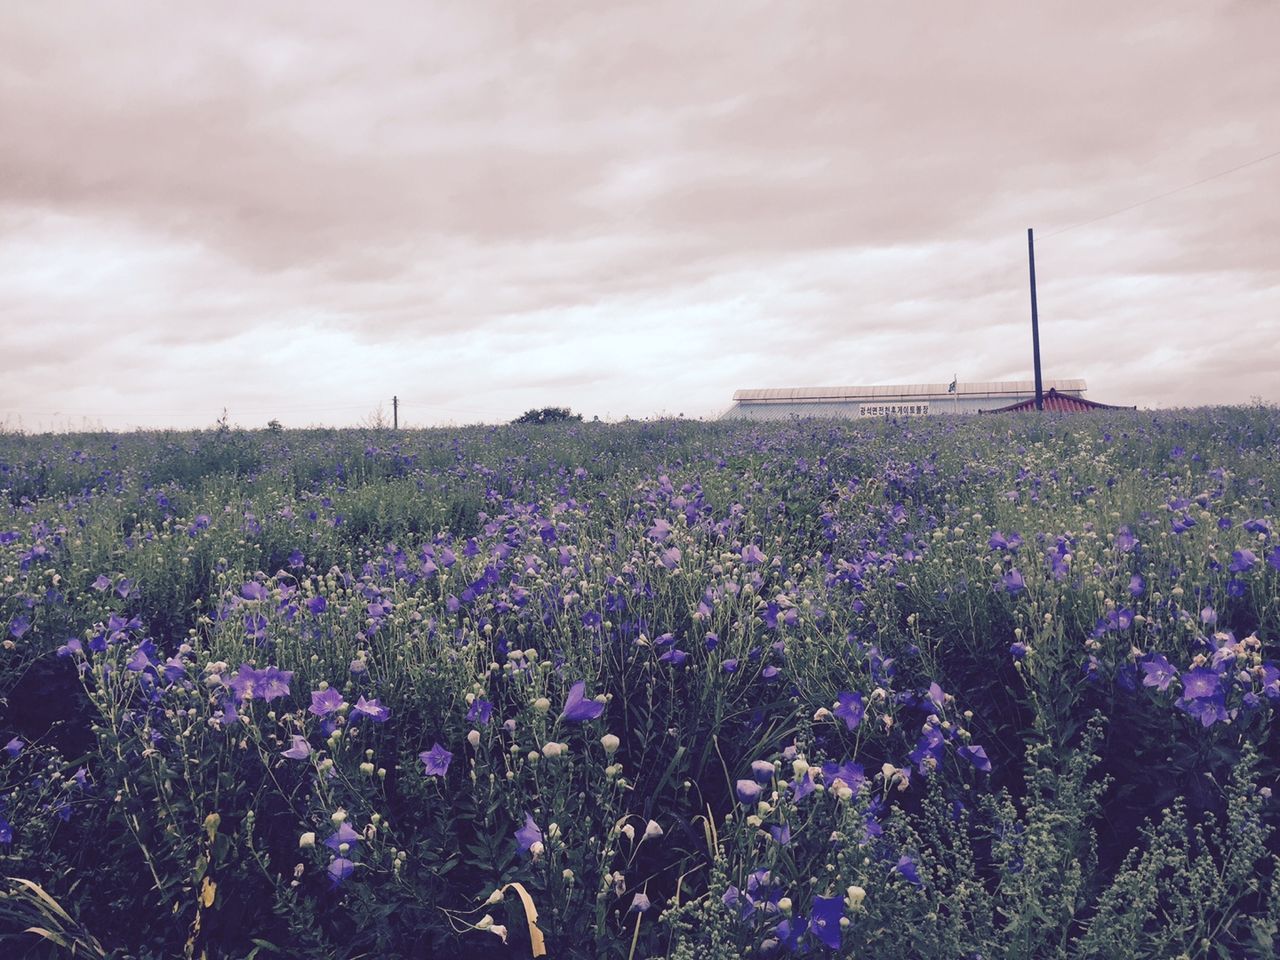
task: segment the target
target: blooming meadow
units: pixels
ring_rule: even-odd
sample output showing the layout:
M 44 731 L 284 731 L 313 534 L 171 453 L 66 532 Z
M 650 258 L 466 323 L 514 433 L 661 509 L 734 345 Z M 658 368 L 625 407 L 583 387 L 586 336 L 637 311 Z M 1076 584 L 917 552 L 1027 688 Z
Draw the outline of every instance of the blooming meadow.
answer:
M 1072 958 L 1275 957 L 1280 940 L 1276 781 L 1280 768 L 1280 414 L 1257 407 L 1174 412 L 863 421 L 578 423 L 430 431 L 235 431 L 0 437 L 0 926 L 5 956 L 192 957 L 681 957 Z

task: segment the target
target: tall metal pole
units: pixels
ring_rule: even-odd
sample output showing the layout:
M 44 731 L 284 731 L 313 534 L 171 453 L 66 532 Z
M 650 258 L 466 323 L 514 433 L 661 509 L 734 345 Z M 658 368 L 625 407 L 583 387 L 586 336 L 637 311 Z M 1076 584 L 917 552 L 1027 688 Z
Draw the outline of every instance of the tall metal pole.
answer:
M 393 396 L 393 429 L 398 430 L 398 396 Z
M 1033 353 L 1035 392 L 1035 403 L 1037 411 L 1043 411 L 1043 394 L 1039 338 L 1038 329 L 1038 314 L 1035 271 L 1033 230 L 1029 227 L 1027 231 L 1030 272 L 1031 309 L 1032 325 Z

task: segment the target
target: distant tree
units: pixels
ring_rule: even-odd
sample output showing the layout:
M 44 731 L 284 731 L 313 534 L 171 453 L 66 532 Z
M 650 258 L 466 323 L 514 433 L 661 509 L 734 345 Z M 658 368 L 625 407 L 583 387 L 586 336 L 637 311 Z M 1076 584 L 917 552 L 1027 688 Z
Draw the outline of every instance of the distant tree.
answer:
M 273 433 L 279 433 L 283 431 L 283 427 L 278 419 L 273 419 L 268 422 L 267 427 L 268 430 Z
M 541 424 L 559 422 L 580 422 L 583 418 L 581 414 L 573 414 L 569 408 L 563 407 L 546 407 L 539 409 L 530 409 L 512 422 L 516 424 Z
M 385 412 L 380 401 L 375 409 L 362 420 L 358 425 L 363 428 L 378 431 L 389 430 L 392 425 Z

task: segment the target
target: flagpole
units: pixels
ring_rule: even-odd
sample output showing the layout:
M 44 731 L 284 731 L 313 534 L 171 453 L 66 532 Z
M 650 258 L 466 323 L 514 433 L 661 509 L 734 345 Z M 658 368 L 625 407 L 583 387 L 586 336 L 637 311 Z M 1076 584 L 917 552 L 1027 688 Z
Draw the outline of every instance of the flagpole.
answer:
M 1035 406 L 1038 412 L 1043 410 L 1043 397 L 1038 319 L 1033 233 L 1032 228 L 1028 228 L 1027 232 L 1029 263 L 1033 352 L 1034 379 L 1035 391 Z

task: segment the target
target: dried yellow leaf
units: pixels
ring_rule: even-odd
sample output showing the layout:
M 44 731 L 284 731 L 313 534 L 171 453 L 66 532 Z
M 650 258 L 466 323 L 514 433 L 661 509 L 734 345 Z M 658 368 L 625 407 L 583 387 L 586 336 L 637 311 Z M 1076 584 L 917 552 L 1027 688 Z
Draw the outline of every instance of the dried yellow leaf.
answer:
M 530 895 L 520 882 L 512 882 L 501 888 L 504 892 L 508 889 L 515 889 L 522 902 L 531 943 L 532 958 L 547 956 L 543 933 L 536 924 L 538 914 L 537 909 Z

